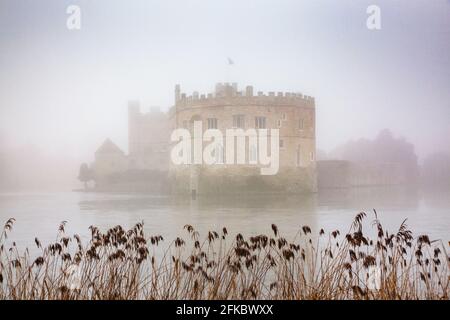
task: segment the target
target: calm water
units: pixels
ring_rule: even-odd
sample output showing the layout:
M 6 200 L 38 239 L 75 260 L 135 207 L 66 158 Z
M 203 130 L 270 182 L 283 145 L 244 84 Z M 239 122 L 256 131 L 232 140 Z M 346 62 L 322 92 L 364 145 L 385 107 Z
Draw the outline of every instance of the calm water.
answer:
M 395 231 L 405 218 L 415 235 L 425 233 L 430 235 L 432 239 L 450 240 L 450 190 L 420 190 L 412 188 L 394 188 L 375 188 L 329 191 L 307 196 L 232 198 L 206 198 L 193 201 L 186 199 L 175 199 L 168 197 L 131 194 L 77 193 L 0 193 L 0 222 L 2 226 L 8 218 L 13 217 L 17 220 L 10 238 L 21 246 L 34 246 L 34 238 L 38 237 L 44 244 L 54 240 L 58 226 L 61 221 L 68 221 L 66 231 L 71 234 L 76 233 L 87 239 L 89 234 L 88 226 L 93 225 L 105 229 L 119 224 L 128 227 L 140 221 L 144 221 L 147 235 L 162 234 L 167 240 L 186 233 L 182 229 L 185 224 L 191 224 L 201 232 L 214 229 L 219 230 L 225 226 L 233 233 L 240 232 L 246 235 L 251 235 L 270 232 L 270 224 L 275 223 L 286 238 L 292 239 L 302 225 L 308 225 L 314 230 L 324 229 L 330 231 L 337 229 L 346 232 L 356 214 L 361 210 L 369 213 L 369 220 L 373 218 L 372 209 L 376 208 L 383 223 L 390 231 Z

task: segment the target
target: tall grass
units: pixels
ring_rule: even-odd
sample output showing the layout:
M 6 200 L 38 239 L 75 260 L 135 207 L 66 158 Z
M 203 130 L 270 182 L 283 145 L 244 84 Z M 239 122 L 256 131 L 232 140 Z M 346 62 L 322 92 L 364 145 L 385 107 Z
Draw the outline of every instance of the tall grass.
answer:
M 376 235 L 371 239 L 362 232 L 366 222 L 366 214 L 362 211 L 355 218 L 347 233 L 343 234 L 338 230 L 327 233 L 322 229 L 315 235 L 308 226 L 300 227 L 297 235 L 292 242 L 282 237 L 276 225 L 272 225 L 272 234 L 248 237 L 238 234 L 232 238 L 226 229 L 208 232 L 203 239 L 191 225 L 185 226 L 185 239 L 180 238 L 167 242 L 159 235 L 147 237 L 144 233 L 143 223 L 137 223 L 130 231 L 117 226 L 103 233 L 97 227 L 90 227 L 91 239 L 85 243 L 76 235 L 71 237 L 65 234 L 65 222 L 60 225 L 56 241 L 46 246 L 35 240 L 39 256 L 33 259 L 27 250 L 21 252 L 13 242 L 7 249 L 6 239 L 13 226 L 14 218 L 7 221 L 0 236 L 0 299 L 449 299 L 449 258 L 441 241 L 431 241 L 425 234 L 414 238 L 404 222 L 394 234 L 385 230 L 376 215 L 372 225 Z

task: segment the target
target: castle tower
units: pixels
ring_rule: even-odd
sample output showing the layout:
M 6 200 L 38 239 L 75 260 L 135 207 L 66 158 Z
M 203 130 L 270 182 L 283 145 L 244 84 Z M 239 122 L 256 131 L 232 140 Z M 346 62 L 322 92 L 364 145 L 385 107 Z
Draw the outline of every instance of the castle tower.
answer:
M 315 98 L 297 93 L 289 92 L 271 92 L 267 94 L 260 92 L 254 95 L 252 86 L 247 86 L 244 91 L 239 91 L 237 84 L 233 83 L 217 83 L 214 93 L 202 94 L 195 92 L 190 96 L 178 91 L 179 86 L 176 87 L 176 106 L 170 116 L 171 128 L 191 128 L 195 121 L 202 121 L 203 130 L 212 129 L 217 129 L 224 134 L 229 129 L 257 130 L 262 129 L 279 129 L 279 147 L 280 162 L 278 174 L 270 176 L 262 176 L 260 172 L 261 166 L 253 158 L 257 157 L 258 148 L 251 148 L 247 143 L 245 151 L 246 160 L 245 164 L 224 165 L 220 158 L 214 165 L 196 165 L 195 171 L 192 165 L 170 165 L 170 175 L 174 182 L 175 192 L 190 194 L 194 192 L 198 194 L 213 193 L 217 194 L 226 193 L 258 192 L 277 193 L 302 193 L 313 192 L 317 191 L 315 154 L 316 150 L 315 124 Z M 193 171 L 198 178 L 196 183 L 192 184 L 192 175 Z M 191 190 L 194 184 L 196 190 Z M 226 149 L 226 142 L 222 148 Z M 226 152 L 222 150 L 221 155 Z
M 139 152 L 139 132 L 138 127 L 139 129 L 140 114 L 141 116 L 140 109 L 140 105 L 139 101 L 133 100 L 128 102 L 128 131 L 129 153 L 132 158 L 135 155 Z
M 129 126 L 128 130 L 129 136 L 129 165 L 131 170 L 154 170 L 167 171 L 168 167 L 167 142 L 169 134 L 169 124 L 167 120 L 167 114 L 163 112 L 157 107 L 151 107 L 149 112 L 141 112 L 139 101 L 130 101 L 128 104 L 128 120 Z
M 175 87 L 175 103 L 176 105 L 179 100 L 180 100 L 181 96 L 181 91 L 180 86 L 178 83 Z

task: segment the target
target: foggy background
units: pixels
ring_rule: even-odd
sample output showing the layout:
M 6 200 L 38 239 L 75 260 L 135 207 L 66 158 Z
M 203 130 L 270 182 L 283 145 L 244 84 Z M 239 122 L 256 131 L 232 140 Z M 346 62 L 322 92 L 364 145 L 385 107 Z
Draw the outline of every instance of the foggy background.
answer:
M 436 0 L 364 1 L 360 0 L 268 1 L 120 1 L 106 0 L 72 1 L 50 0 L 40 1 L 0 0 L 0 179 L 11 170 L 28 181 L 27 187 L 61 186 L 68 187 L 75 185 L 80 162 L 92 162 L 96 150 L 108 136 L 127 153 L 127 100 L 139 99 L 145 112 L 152 106 L 166 110 L 173 105 L 173 86 L 179 82 L 184 92 L 209 92 L 220 81 L 238 82 L 240 86 L 253 85 L 256 91 L 292 91 L 315 96 L 317 112 L 317 146 L 320 155 L 334 154 L 352 140 L 375 140 L 383 129 L 389 128 L 393 135 L 412 144 L 420 163 L 436 152 L 450 153 L 450 0 Z M 372 4 L 381 6 L 382 30 L 374 31 L 366 29 L 367 7 Z M 66 7 L 73 4 L 81 7 L 81 30 L 70 31 L 66 27 Z M 227 56 L 235 62 L 231 67 L 227 63 Z

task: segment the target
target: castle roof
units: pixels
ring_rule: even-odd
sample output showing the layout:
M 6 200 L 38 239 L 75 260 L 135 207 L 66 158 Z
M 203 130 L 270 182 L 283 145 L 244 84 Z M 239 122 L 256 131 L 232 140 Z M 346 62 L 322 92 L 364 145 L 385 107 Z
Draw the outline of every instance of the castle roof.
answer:
M 106 154 L 117 153 L 124 154 L 124 152 L 114 143 L 108 138 L 109 139 L 106 139 L 102 145 L 97 149 L 96 154 Z

